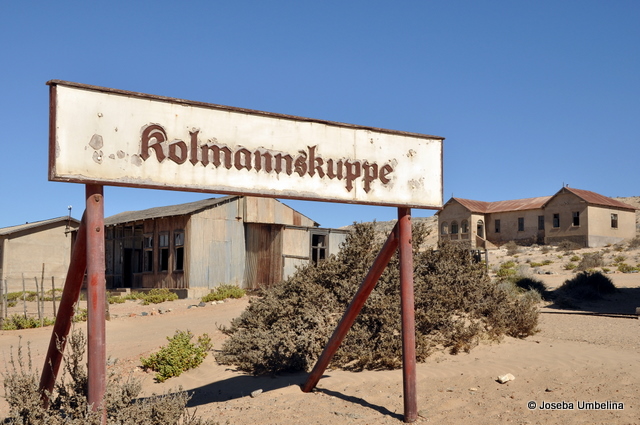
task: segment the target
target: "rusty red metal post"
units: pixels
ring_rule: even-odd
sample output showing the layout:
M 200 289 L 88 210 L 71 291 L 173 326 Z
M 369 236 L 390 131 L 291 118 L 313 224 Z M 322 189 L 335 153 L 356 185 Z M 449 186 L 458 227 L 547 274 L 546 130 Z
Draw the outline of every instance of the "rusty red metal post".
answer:
M 403 369 L 404 415 L 404 422 L 411 423 L 417 421 L 416 363 L 415 332 L 415 318 L 413 272 L 413 264 L 411 218 L 411 208 L 398 208 L 398 225 L 397 223 L 399 259 L 402 329 Z
M 88 309 L 87 332 L 88 390 L 88 402 L 93 410 L 103 409 L 103 423 L 106 423 L 106 411 L 104 411 L 103 401 L 106 388 L 106 321 L 105 307 L 106 299 L 105 276 L 104 208 L 103 186 L 87 184 L 86 188 L 87 248 L 87 279 L 88 283 L 87 292 Z
M 64 286 L 60 305 L 57 314 L 40 380 L 40 389 L 44 407 L 48 406 L 49 399 L 48 395 L 53 390 L 62 360 L 64 349 L 74 316 L 74 308 L 79 298 L 86 268 L 86 219 L 83 215 L 73 248 L 69 267 Z
M 389 236 L 375 260 L 368 273 L 347 309 L 309 376 L 302 388 L 302 392 L 309 392 L 315 387 L 347 333 L 353 324 L 367 299 L 397 248 L 398 242 L 396 229 L 397 225 Z

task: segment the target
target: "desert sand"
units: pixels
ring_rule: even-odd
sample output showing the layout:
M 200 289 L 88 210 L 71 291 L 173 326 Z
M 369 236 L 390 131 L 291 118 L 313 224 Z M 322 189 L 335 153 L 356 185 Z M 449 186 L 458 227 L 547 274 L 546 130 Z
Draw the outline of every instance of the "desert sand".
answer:
M 525 339 L 504 338 L 500 343 L 483 341 L 469 353 L 451 355 L 445 352 L 436 354 L 417 366 L 418 423 L 451 424 L 640 424 L 640 321 L 635 314 L 635 308 L 640 306 L 640 274 L 611 273 L 610 276 L 620 292 L 603 301 L 586 305 L 579 311 L 562 310 L 547 302 L 540 303 L 539 333 Z M 196 335 L 207 333 L 212 337 L 214 349 L 219 349 L 225 337 L 217 328 L 240 314 L 248 303 L 248 297 L 219 304 L 192 308 L 198 300 L 182 300 L 144 307 L 133 301 L 109 306 L 112 320 L 107 323 L 107 353 L 120 372 L 143 380 L 144 395 L 174 391 L 179 387 L 194 393 L 188 407 L 200 416 L 213 418 L 223 424 L 397 424 L 403 422 L 402 371 L 370 371 L 357 373 L 328 369 L 313 393 L 303 393 L 298 386 L 306 380 L 307 374 L 255 377 L 216 363 L 213 353 L 196 369 L 162 383 L 155 383 L 152 372 L 143 372 L 138 359 L 159 349 L 176 330 L 190 330 Z M 51 327 L 19 331 L 0 331 L 0 369 L 4 370 L 11 348 L 15 350 L 21 336 L 23 345 L 30 344 L 34 366 L 41 369 L 51 331 Z M 515 258 L 525 269 L 528 261 L 553 258 L 553 264 L 530 271 L 549 274 L 534 274 L 553 289 L 573 275 L 562 267 L 568 261 L 555 251 L 544 254 L 539 250 L 526 249 Z M 511 259 L 503 249 L 491 252 L 491 265 Z M 516 379 L 503 384 L 497 383 L 497 376 L 511 373 Z M 0 418 L 5 416 L 7 409 L 5 400 L 0 397 Z M 158 314 L 159 308 L 172 310 Z

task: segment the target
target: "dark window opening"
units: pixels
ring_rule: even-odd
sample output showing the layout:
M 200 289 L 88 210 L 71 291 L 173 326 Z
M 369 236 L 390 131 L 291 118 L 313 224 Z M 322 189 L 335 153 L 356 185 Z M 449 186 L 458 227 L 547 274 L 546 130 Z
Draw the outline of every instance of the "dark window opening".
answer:
M 545 223 L 544 216 L 538 216 L 538 230 L 544 230 L 545 228 Z
M 618 228 L 618 214 L 613 214 L 612 212 L 611 217 L 611 227 L 614 228 Z
M 153 235 L 145 235 L 143 245 L 144 252 L 143 259 L 143 272 L 153 272 Z
M 554 215 L 553 213 L 553 227 L 555 228 L 559 228 L 560 226 L 560 222 L 559 213 L 555 213 Z
M 169 265 L 169 237 L 168 233 L 160 233 L 159 236 L 159 271 L 168 271 Z
M 458 234 L 458 230 L 459 230 L 457 222 L 452 222 L 451 225 L 451 234 Z
M 184 231 L 175 231 L 174 234 L 174 242 L 175 258 L 174 271 L 184 271 Z
M 501 220 L 497 219 L 494 221 L 495 225 L 495 233 L 500 233 L 500 221 Z
M 580 213 L 577 211 L 572 213 L 572 225 L 575 226 L 580 226 Z
M 524 219 L 525 218 L 522 217 L 518 218 L 518 231 L 524 231 Z
M 312 234 L 311 259 L 315 266 L 320 262 L 326 259 L 327 255 L 327 243 L 328 235 L 324 234 Z

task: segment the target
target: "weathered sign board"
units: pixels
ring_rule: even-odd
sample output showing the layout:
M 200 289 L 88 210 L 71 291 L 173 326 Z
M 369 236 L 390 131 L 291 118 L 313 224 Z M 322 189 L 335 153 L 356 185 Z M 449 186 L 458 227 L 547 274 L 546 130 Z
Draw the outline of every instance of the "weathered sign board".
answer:
M 50 139 L 49 179 L 56 181 L 231 194 L 239 194 L 350 203 L 438 209 L 442 206 L 442 137 L 367 127 L 176 99 L 53 80 L 50 84 Z

